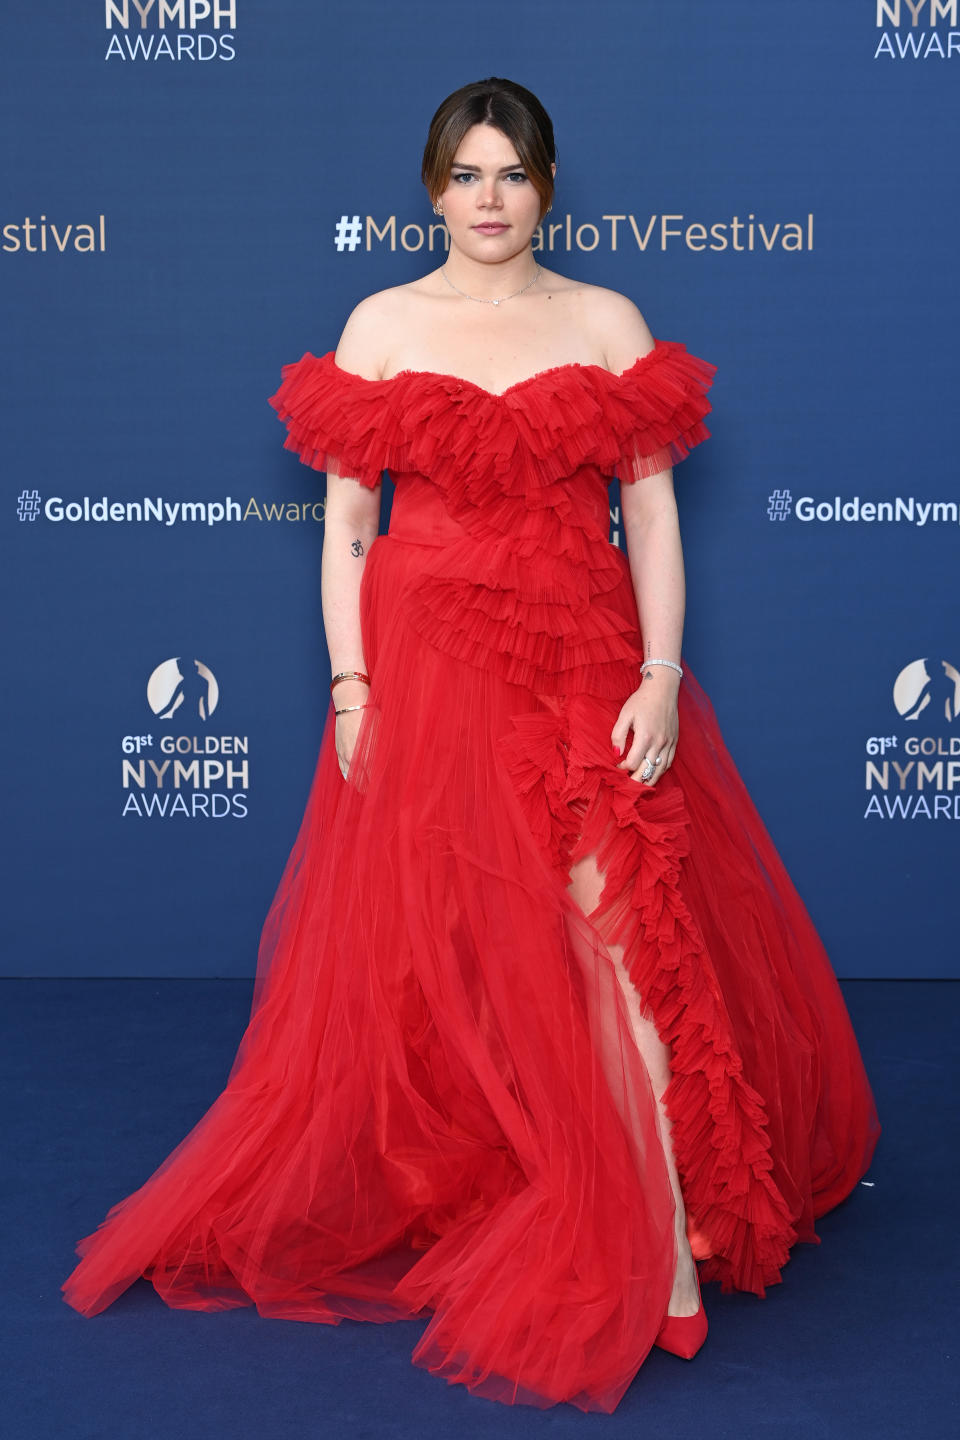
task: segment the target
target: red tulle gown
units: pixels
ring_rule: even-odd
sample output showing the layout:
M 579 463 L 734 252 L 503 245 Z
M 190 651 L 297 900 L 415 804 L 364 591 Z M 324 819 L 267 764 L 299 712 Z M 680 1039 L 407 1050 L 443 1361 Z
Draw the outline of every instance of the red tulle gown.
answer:
M 303 461 L 377 487 L 386 468 L 397 484 L 389 532 L 370 547 L 359 593 L 365 663 L 373 682 L 348 780 L 342 779 L 328 722 L 305 818 L 264 930 L 253 1011 L 224 1092 L 161 1167 L 78 1247 L 82 1259 L 64 1287 L 69 1304 L 92 1316 L 143 1275 L 171 1306 L 210 1310 L 253 1303 L 264 1316 L 324 1322 L 430 1316 L 414 1361 L 495 1400 L 612 1411 L 648 1354 L 667 1309 L 676 1261 L 674 1211 L 653 1086 L 633 1029 L 638 1000 L 671 1054 L 665 1105 L 700 1278 L 764 1296 L 798 1241 L 816 1242 L 814 1221 L 849 1194 L 869 1164 L 880 1128 L 850 1021 L 826 955 L 725 748 L 709 702 L 688 671 L 680 689 L 681 739 L 673 767 L 653 789 L 619 771 L 609 735 L 622 703 L 639 684 L 643 645 L 626 557 L 608 541 L 608 477 L 640 483 L 704 438 L 712 367 L 665 341 L 618 377 L 595 365 L 559 365 L 496 394 L 451 376 L 413 371 L 373 383 L 309 353 L 287 369 L 273 403 Z M 586 859 L 603 884 L 587 912 L 572 899 L 571 867 Z

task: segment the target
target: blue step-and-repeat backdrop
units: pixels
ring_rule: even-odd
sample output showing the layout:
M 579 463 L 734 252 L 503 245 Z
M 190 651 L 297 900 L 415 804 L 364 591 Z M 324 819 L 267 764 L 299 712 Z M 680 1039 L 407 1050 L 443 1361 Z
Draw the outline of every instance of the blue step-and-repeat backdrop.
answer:
M 252 975 L 259 930 L 305 803 L 326 710 L 329 674 L 319 606 L 324 480 L 282 450 L 283 431 L 267 404 L 283 363 L 331 348 L 357 299 L 440 263 L 443 242 L 418 179 L 420 150 L 434 105 L 460 83 L 505 74 L 537 91 L 555 119 L 559 151 L 558 195 L 541 243 L 547 264 L 631 295 L 659 337 L 677 339 L 718 366 L 711 440 L 677 470 L 690 581 L 686 657 L 714 700 L 729 746 L 843 977 L 955 975 L 954 892 L 960 832 L 960 639 L 956 357 L 960 31 L 957 0 L 555 0 L 455 6 L 433 0 L 54 0 L 6 9 L 2 26 L 2 421 L 5 659 L 5 972 L 14 975 Z

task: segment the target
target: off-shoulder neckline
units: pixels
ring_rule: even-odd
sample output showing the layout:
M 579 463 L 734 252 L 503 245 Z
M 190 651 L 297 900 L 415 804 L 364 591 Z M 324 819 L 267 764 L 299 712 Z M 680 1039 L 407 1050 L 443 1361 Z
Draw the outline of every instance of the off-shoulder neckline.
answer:
M 669 343 L 655 340 L 654 348 L 642 355 L 624 371 L 615 372 L 595 363 L 568 362 L 541 370 L 510 385 L 502 391 L 493 391 L 468 378 L 449 373 L 430 370 L 404 369 L 391 376 L 373 380 L 345 369 L 338 364 L 335 358 L 335 351 L 331 351 L 323 358 L 328 359 L 333 369 L 349 380 L 356 380 L 362 384 L 374 386 L 387 385 L 405 378 L 418 378 L 438 380 L 469 388 L 490 399 L 501 399 L 539 380 L 561 373 L 571 371 L 581 372 L 596 371 L 614 381 L 622 380 L 630 377 L 652 357 L 665 348 Z

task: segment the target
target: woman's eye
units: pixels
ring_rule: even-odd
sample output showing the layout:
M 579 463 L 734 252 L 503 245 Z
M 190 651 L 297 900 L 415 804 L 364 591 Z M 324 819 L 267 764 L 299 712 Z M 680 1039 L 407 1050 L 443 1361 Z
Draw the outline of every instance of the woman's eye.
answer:
M 452 174 L 451 179 L 453 183 L 467 183 L 480 178 L 471 172 L 457 172 Z M 504 177 L 509 183 L 525 183 L 528 178 L 523 170 L 514 172 L 508 172 Z

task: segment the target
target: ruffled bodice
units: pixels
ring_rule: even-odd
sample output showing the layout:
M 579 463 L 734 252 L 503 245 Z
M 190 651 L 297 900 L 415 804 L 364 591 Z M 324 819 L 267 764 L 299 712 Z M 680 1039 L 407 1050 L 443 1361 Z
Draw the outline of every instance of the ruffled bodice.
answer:
M 624 557 L 609 541 L 608 483 L 615 473 L 628 483 L 669 467 L 709 434 L 703 422 L 714 368 L 672 342 L 662 342 L 619 376 L 595 365 L 565 365 L 546 370 L 497 393 L 450 375 L 408 370 L 381 382 L 368 380 L 338 368 L 332 353 L 317 357 L 309 353 L 283 370 L 283 384 L 270 401 L 289 428 L 286 445 L 316 470 L 331 469 L 374 488 L 388 469 L 397 486 L 389 533 L 395 538 L 434 547 L 417 585 L 406 598 L 407 616 L 420 634 L 461 661 L 493 668 L 506 679 L 546 693 L 590 692 L 623 698 L 635 685 L 641 652 Z

